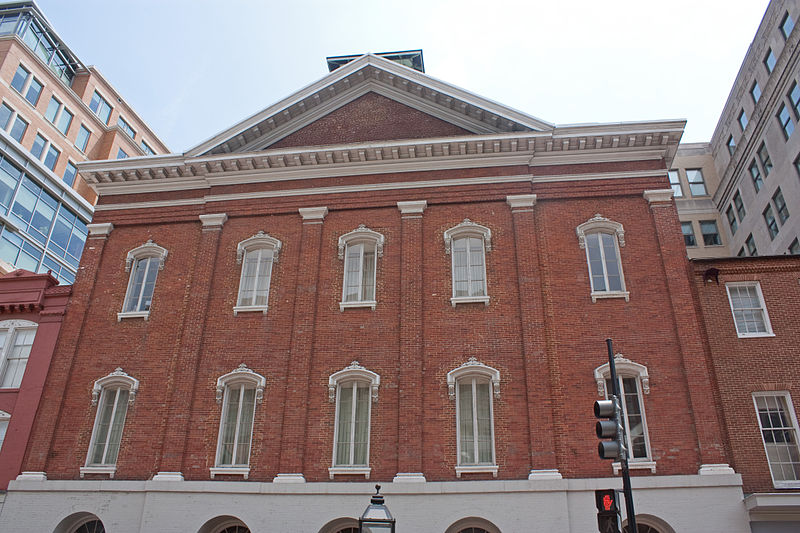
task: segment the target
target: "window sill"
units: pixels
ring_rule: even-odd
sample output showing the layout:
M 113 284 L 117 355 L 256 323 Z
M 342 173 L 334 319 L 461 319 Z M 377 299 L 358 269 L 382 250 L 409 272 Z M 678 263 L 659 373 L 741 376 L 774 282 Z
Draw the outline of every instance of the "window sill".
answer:
M 489 296 L 473 296 L 471 297 L 452 297 L 450 300 L 453 307 L 456 307 L 457 304 L 474 303 L 483 303 L 488 307 L 490 298 Z
M 461 465 L 455 467 L 456 474 L 459 479 L 463 473 L 468 473 L 466 474 L 477 473 L 491 473 L 493 477 L 497 477 L 498 469 L 498 465 Z
M 132 311 L 128 312 L 123 312 L 117 313 L 117 317 L 118 323 L 124 319 L 134 319 L 141 318 L 146 321 L 148 320 L 149 316 L 149 311 Z
M 241 475 L 246 480 L 248 479 L 250 470 L 249 466 L 240 467 L 226 466 L 221 467 L 214 467 L 210 468 L 210 476 L 212 480 L 217 475 Z
M 741 334 L 737 332 L 737 337 L 740 338 L 746 339 L 747 338 L 756 338 L 773 337 L 777 336 L 775 334 L 771 332 L 765 333 L 749 333 Z
M 85 466 L 80 468 L 80 477 L 83 478 L 87 474 L 108 474 L 110 479 L 113 479 L 116 471 L 116 465 L 105 465 L 103 466 Z
M 624 298 L 627 303 L 629 300 L 629 291 L 592 291 L 591 294 L 592 302 L 595 303 L 599 299 Z
M 370 308 L 375 311 L 377 301 L 373 300 L 364 301 L 358 301 L 340 302 L 340 311 L 343 311 L 348 308 Z
M 645 470 L 649 469 L 654 475 L 656 472 L 656 462 L 654 461 L 642 460 L 644 461 L 629 461 L 629 470 Z M 612 465 L 614 475 L 618 475 L 621 470 L 621 462 L 613 462 Z
M 334 479 L 334 475 L 364 475 L 366 480 L 370 478 L 371 468 L 367 466 L 340 466 L 338 467 L 332 467 L 328 469 L 329 473 L 330 479 Z
M 235 306 L 233 309 L 234 316 L 236 316 L 240 313 L 260 312 L 266 316 L 268 310 L 268 306 Z

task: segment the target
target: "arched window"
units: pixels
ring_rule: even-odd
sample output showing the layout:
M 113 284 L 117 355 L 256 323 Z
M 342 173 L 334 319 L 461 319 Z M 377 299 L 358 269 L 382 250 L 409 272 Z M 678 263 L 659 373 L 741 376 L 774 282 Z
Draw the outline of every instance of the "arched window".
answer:
M 232 516 L 218 516 L 206 522 L 198 531 L 198 533 L 250 533 L 249 527 L 241 520 Z
M 215 464 L 210 470 L 211 477 L 221 474 L 242 475 L 246 480 L 249 475 L 249 460 L 253 430 L 255 404 L 261 402 L 266 381 L 265 377 L 258 374 L 241 364 L 237 369 L 217 379 L 216 394 L 217 402 L 222 404 L 222 409 Z
M 373 309 L 376 307 L 376 258 L 383 255 L 384 236 L 366 227 L 362 224 L 357 229 L 339 237 L 338 246 L 338 258 L 344 260 L 344 271 L 342 300 L 340 304 L 340 310 L 350 307 L 369 307 Z
M 105 533 L 105 529 L 103 523 L 98 519 L 93 519 L 83 523 L 72 531 L 71 533 Z
M 622 298 L 629 299 L 629 293 L 626 289 L 622 269 L 619 248 L 625 246 L 623 225 L 598 214 L 576 228 L 580 248 L 585 249 L 590 277 L 592 302 L 600 298 Z
M 459 520 L 446 529 L 445 533 L 500 533 L 500 530 L 492 523 L 482 518 L 476 517 L 467 517 Z
M 25 320 L 5 320 L 0 323 L 0 388 L 19 388 L 21 384 L 38 325 L 36 323 Z
M 116 468 L 123 430 L 129 404 L 133 404 L 139 385 L 139 381 L 125 373 L 121 368 L 117 368 L 114 372 L 96 381 L 92 390 L 92 405 L 98 406 L 85 467 L 80 468 L 81 478 L 86 474 L 109 474 L 113 479 Z
M 270 282 L 273 263 L 277 262 L 282 243 L 278 240 L 260 231 L 259 233 L 239 243 L 237 249 L 237 262 L 242 265 L 237 303 L 234 309 L 234 315 L 243 312 L 258 311 L 266 313 L 268 308 Z
M 489 472 L 496 476 L 498 469 L 495 458 L 493 423 L 493 397 L 499 398 L 500 372 L 479 362 L 472 356 L 467 362 L 447 374 L 447 381 L 450 398 L 456 400 L 457 444 L 458 459 L 456 469 L 457 478 L 463 473 Z
M 489 299 L 487 288 L 485 258 L 485 252 L 492 250 L 491 237 L 491 229 L 465 219 L 462 223 L 444 232 L 445 252 L 451 256 L 452 288 L 451 302 L 453 306 L 462 303 L 482 302 L 488 305 Z
M 317 533 L 359 533 L 358 520 L 353 518 L 337 518 L 325 524 Z
M 151 306 L 156 280 L 158 273 L 163 267 L 168 254 L 167 250 L 149 240 L 145 244 L 127 252 L 125 271 L 130 272 L 130 276 L 122 312 L 117 314 L 118 320 L 125 318 L 148 318 Z
M 328 470 L 331 478 L 338 474 L 363 474 L 368 479 L 371 470 L 369 466 L 370 418 L 371 402 L 377 402 L 380 379 L 379 375 L 364 368 L 356 360 L 351 365 L 329 376 L 329 401 L 336 401 L 335 428 L 332 467 Z
M 626 439 L 626 445 L 629 451 L 630 467 L 649 469 L 655 473 L 656 463 L 650 460 L 651 454 L 643 401 L 643 395 L 650 393 L 649 378 L 647 368 L 624 357 L 619 353 L 614 356 L 618 385 L 622 398 Z M 596 368 L 594 374 L 597 386 L 598 395 L 607 398 L 612 395 L 612 387 L 609 364 L 607 363 Z M 621 466 L 615 462 L 613 467 L 616 473 Z

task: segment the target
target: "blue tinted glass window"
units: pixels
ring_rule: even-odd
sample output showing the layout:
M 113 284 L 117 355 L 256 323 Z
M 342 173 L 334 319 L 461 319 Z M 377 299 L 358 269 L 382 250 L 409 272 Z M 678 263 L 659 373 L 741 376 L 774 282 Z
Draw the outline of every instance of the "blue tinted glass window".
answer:
M 6 213 L 18 184 L 21 177 L 21 172 L 4 158 L 0 162 L 0 204 L 4 208 L 0 211 Z
M 34 107 L 37 103 L 43 87 L 41 83 L 34 77 L 31 82 L 25 95 L 26 100 L 28 100 Z
M 28 125 L 24 120 L 17 116 L 13 126 L 9 133 L 11 137 L 15 139 L 17 142 L 21 142 Z
M 87 232 L 86 225 L 81 221 L 63 205 L 61 205 L 58 214 L 52 233 L 50 242 L 48 249 L 54 254 L 65 259 L 71 265 L 77 267 L 86 240 Z
M 0 21 L 0 35 L 10 34 L 14 32 L 16 28 L 19 16 L 20 14 L 4 15 Z
M 44 150 L 45 145 L 47 141 L 41 135 L 37 134 L 33 144 L 30 151 L 37 159 L 40 159 Z
M 60 153 L 58 149 L 51 145 L 48 150 L 46 155 L 44 161 L 45 166 L 52 170 L 54 169 L 58 159 Z
M 64 182 L 71 187 L 74 183 L 77 171 L 77 170 L 74 164 L 70 162 L 68 162 L 65 169 L 63 177 Z
M 17 268 L 25 269 L 35 273 L 42 256 L 41 250 L 26 241 L 20 236 L 11 232 L 7 228 L 3 228 L 2 237 L 0 237 L 0 258 L 12 264 Z
M 11 83 L 11 86 L 19 92 L 22 92 L 23 89 L 28 77 L 30 74 L 27 70 L 20 65 L 16 71 Z
M 81 127 L 77 135 L 76 139 L 75 146 L 82 151 L 85 152 L 90 136 L 90 131 L 82 124 Z
M 123 159 L 128 157 L 128 154 L 121 148 L 119 148 L 118 151 L 117 155 L 117 159 Z
M 9 123 L 11 117 L 13 113 L 13 111 L 9 106 L 4 103 L 0 108 L 0 129 L 5 130 Z
M 52 96 L 45 114 L 45 118 L 50 122 L 54 122 L 55 119 L 61 104 L 55 97 Z

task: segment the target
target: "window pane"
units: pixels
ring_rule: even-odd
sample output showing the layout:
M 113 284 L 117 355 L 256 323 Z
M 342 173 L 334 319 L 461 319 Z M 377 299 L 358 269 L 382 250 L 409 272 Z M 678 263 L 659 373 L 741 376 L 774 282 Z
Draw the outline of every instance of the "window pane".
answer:
M 35 78 L 33 78 L 30 84 L 26 93 L 25 97 L 34 107 L 37 103 L 43 87 L 41 83 Z
M 23 119 L 17 116 L 11 129 L 9 133 L 11 137 L 15 139 L 17 142 L 21 142 L 22 140 L 28 125 Z
M 61 106 L 61 104 L 55 97 L 51 97 L 45 114 L 45 118 L 50 122 L 54 122 L 58 111 Z
M 77 172 L 77 169 L 73 163 L 68 162 L 65 169 L 63 176 L 63 180 L 67 185 L 72 186 L 74 183 Z
M 36 332 L 36 329 L 19 329 L 14 332 L 6 359 L 5 359 L 0 378 L 0 388 L 17 388 L 20 386 L 27 363 Z
M 35 138 L 34 142 L 30 151 L 31 151 L 35 158 L 40 159 L 43 153 L 47 140 L 40 135 L 38 133 Z
M 469 276 L 468 253 L 468 238 L 455 239 L 452 244 L 453 266 L 453 297 L 464 297 L 469 296 Z
M 728 285 L 728 291 L 737 331 L 740 334 L 768 333 L 765 316 L 761 301 L 757 291 L 756 285 Z
M 721 241 L 716 222 L 714 221 L 700 221 L 701 231 L 705 245 L 708 246 L 721 245 Z
M 493 463 L 492 442 L 492 429 L 490 399 L 490 386 L 488 382 L 480 382 L 475 385 L 476 400 L 475 404 L 476 410 L 478 453 L 478 463 Z
M 773 479 L 776 482 L 800 480 L 800 449 L 798 449 L 797 430 L 790 414 L 790 407 L 787 403 L 787 398 L 781 394 L 773 396 L 756 396 L 755 401 L 758 418 Z
M 73 114 L 69 111 L 67 109 L 63 109 L 62 113 L 58 121 L 57 127 L 65 136 L 71 124 L 73 118 Z
M 693 229 L 693 225 L 691 221 L 687 221 L 685 222 L 681 222 L 681 226 L 682 232 L 684 236 L 684 241 L 686 246 L 696 246 L 696 241 Z
M 764 171 L 765 176 L 768 176 L 773 167 L 766 145 L 762 143 L 757 153 L 760 162 Z
M 44 160 L 44 165 L 53 171 L 56 165 L 60 152 L 58 149 L 51 145 L 48 149 L 47 153 Z
M 622 291 L 621 276 L 616 249 L 616 237 L 610 234 L 602 233 L 603 248 L 608 284 L 608 290 L 613 291 Z
M 686 169 L 686 175 L 689 182 L 690 191 L 693 196 L 704 196 L 708 194 L 705 186 L 704 179 L 701 169 Z
M 600 248 L 600 243 L 599 234 L 595 233 L 586 235 L 585 240 L 589 263 L 592 291 L 605 291 L 606 289 L 603 261 Z
M 363 383 L 359 383 L 356 390 L 356 406 L 355 419 L 354 438 L 353 445 L 354 449 L 353 454 L 353 464 L 358 465 L 367 465 L 368 438 L 369 432 L 369 413 L 370 391 L 369 386 Z
M 680 183 L 678 170 L 668 170 L 668 176 L 671 186 L 673 190 L 673 194 L 675 198 L 679 198 L 683 196 L 683 191 Z
M 345 266 L 344 301 L 360 301 L 361 261 L 364 245 L 362 244 L 347 245 L 345 260 Z
M 19 92 L 21 93 L 23 89 L 29 75 L 29 72 L 20 65 L 16 71 L 11 83 L 11 86 Z
M 472 384 L 471 380 L 464 382 L 459 382 L 458 385 L 459 428 L 460 452 L 459 464 L 475 464 L 475 447 L 473 417 Z
M 337 433 L 336 460 L 336 465 L 346 465 L 350 464 L 350 454 L 353 417 L 353 390 L 352 383 L 339 386 L 338 420 Z
M 757 103 L 761 96 L 761 90 L 759 85 L 757 81 L 754 81 L 754 82 L 751 88 L 751 95 L 753 99 L 754 103 Z
M 370 301 L 375 299 L 375 270 L 376 266 L 375 259 L 375 251 L 374 247 L 370 247 L 366 244 L 363 256 L 362 279 L 362 300 Z
M 774 70 L 776 63 L 776 59 L 773 52 L 770 48 L 764 58 L 764 64 L 767 70 L 768 75 Z
M 84 152 L 86 151 L 86 149 L 90 135 L 90 132 L 85 126 L 81 125 L 80 129 L 77 135 L 75 145 L 78 149 Z

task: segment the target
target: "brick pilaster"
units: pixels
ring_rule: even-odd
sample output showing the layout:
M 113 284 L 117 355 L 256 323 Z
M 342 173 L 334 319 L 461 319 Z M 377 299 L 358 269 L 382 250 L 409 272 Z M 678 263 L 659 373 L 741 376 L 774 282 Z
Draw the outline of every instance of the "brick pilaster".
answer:
M 304 482 L 303 470 L 306 441 L 309 382 L 309 376 L 313 351 L 314 327 L 316 318 L 317 284 L 319 277 L 319 267 L 323 221 L 327 213 L 327 207 L 300 208 L 303 226 L 297 271 L 297 277 L 293 324 L 291 334 L 291 346 L 287 374 L 286 399 L 283 417 L 283 428 L 280 457 L 280 472 L 275 478 L 274 482 Z
M 202 231 L 192 274 L 189 281 L 191 288 L 181 326 L 181 331 L 170 371 L 170 387 L 166 412 L 168 422 L 166 429 L 160 456 L 159 473 L 169 472 L 173 473 L 182 472 L 189 429 L 190 412 L 197 384 L 198 367 L 203 341 L 214 267 L 217 262 L 217 254 L 222 227 L 227 219 L 226 214 L 209 214 L 199 216 L 202 226 Z
M 397 202 L 401 215 L 401 233 L 402 237 L 401 252 L 399 337 L 399 366 L 398 435 L 402 436 L 398 441 L 398 479 L 425 481 L 422 471 L 423 457 L 423 433 L 420 429 L 420 422 L 423 418 L 423 331 L 422 327 L 423 255 L 423 227 L 422 214 L 428 203 L 424 201 Z

